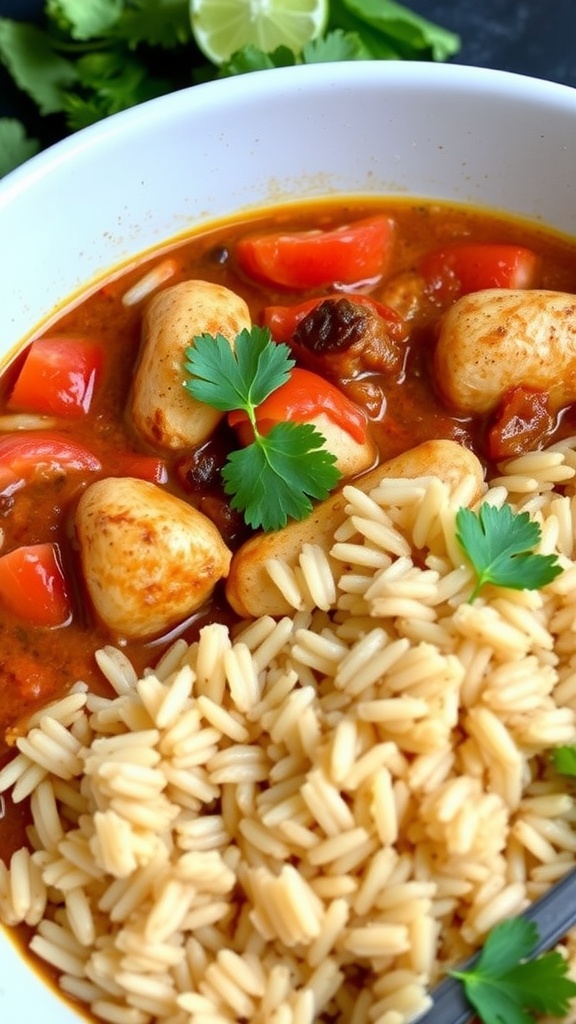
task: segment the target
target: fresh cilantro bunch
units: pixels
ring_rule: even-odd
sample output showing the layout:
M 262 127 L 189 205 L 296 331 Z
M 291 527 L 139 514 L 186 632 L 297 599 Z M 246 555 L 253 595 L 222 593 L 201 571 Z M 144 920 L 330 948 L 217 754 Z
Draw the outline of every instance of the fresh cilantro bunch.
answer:
M 474 966 L 467 970 L 452 971 L 451 974 L 462 982 L 467 998 L 477 1012 L 483 1024 L 536 1024 L 536 1019 L 532 1012 L 562 1017 L 568 1012 L 570 1000 L 576 998 L 576 984 L 568 976 L 568 965 L 559 952 L 549 952 L 531 960 L 539 941 L 538 929 L 534 922 L 518 917 L 501 923 L 492 929 Z
M 310 423 L 278 422 L 265 436 L 259 432 L 256 420 L 256 408 L 273 392 L 287 381 L 295 360 L 290 359 L 288 345 L 273 343 L 268 329 L 254 326 L 249 330 L 243 330 L 237 337 L 234 350 L 223 336 L 199 335 L 185 353 L 185 369 L 190 376 L 184 385 L 193 397 L 223 412 L 242 410 L 248 415 L 255 439 L 250 445 L 232 452 L 222 471 L 225 492 L 232 498 L 231 507 L 242 512 L 248 525 L 255 529 L 274 530 L 284 526 L 289 519 L 304 519 L 312 510 L 311 498 L 325 499 L 338 481 L 341 475 L 335 464 L 336 458 L 323 447 L 325 439 Z
M 187 0 L 45 0 L 43 22 L 40 26 L 0 17 L 0 59 L 17 86 L 33 100 L 42 116 L 61 115 L 67 130 L 76 130 L 107 116 L 188 83 L 182 68 L 176 62 L 168 77 L 155 54 L 190 47 L 192 39 Z
M 42 118 L 57 119 L 52 135 L 60 136 L 156 96 L 210 79 L 293 64 L 364 59 L 393 59 L 446 60 L 459 50 L 460 38 L 393 0 L 330 0 L 330 15 L 326 33 L 297 53 L 284 46 L 269 54 L 249 45 L 240 50 L 220 68 L 208 63 L 194 43 L 189 12 L 189 0 L 45 0 L 42 23 L 37 25 L 0 17 L 0 60 L 17 87 L 32 100 Z M 33 154 L 40 144 L 28 136 L 27 126 L 16 127 L 6 118 L 0 118 L 0 176 Z
M 540 542 L 541 530 L 538 524 L 532 520 L 527 512 L 516 513 L 506 504 L 499 508 L 484 502 L 477 514 L 466 508 L 459 509 L 456 516 L 456 537 L 472 565 L 476 576 L 476 582 L 469 601 L 474 601 L 482 587 L 488 583 L 512 589 L 539 589 L 556 578 L 563 571 L 555 555 L 534 554 L 532 549 Z

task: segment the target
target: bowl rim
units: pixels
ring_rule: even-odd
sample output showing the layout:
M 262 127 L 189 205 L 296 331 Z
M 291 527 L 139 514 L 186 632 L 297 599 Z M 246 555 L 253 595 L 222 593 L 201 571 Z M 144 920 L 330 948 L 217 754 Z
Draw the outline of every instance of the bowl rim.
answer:
M 576 89 L 564 84 L 511 71 L 452 63 L 393 60 L 381 61 L 362 60 L 345 62 L 335 61 L 253 71 L 241 75 L 188 86 L 118 112 L 62 138 L 35 155 L 0 179 L 0 209 L 37 179 L 55 171 L 61 163 L 70 159 L 76 154 L 100 145 L 101 140 L 123 135 L 145 120 L 161 117 L 166 109 L 176 115 L 186 111 L 191 103 L 206 101 L 217 107 L 223 98 L 235 105 L 242 105 L 246 98 L 262 90 L 281 91 L 294 80 L 294 85 L 302 88 L 324 82 L 329 87 L 327 75 L 336 76 L 338 88 L 348 81 L 352 86 L 372 77 L 404 86 L 417 87 L 431 76 L 451 91 L 458 81 L 472 93 L 501 94 L 503 87 L 508 95 L 529 103 L 534 99 L 541 101 L 545 99 L 574 110 L 576 116 Z

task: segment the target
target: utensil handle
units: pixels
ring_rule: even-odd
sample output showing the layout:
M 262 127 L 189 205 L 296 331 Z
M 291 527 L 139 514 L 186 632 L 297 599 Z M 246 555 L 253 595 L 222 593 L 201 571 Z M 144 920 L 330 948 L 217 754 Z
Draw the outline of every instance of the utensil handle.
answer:
M 531 959 L 555 946 L 576 923 L 576 869 L 573 869 L 523 912 L 520 916 L 535 923 L 538 929 L 538 942 L 532 953 Z M 418 1024 L 466 1024 L 474 1018 L 474 1011 L 465 996 L 463 985 L 457 978 L 445 977 L 432 991 L 433 1005 L 425 1014 L 418 1019 Z M 475 964 L 481 955 L 481 951 L 465 962 L 461 969 L 467 970 Z

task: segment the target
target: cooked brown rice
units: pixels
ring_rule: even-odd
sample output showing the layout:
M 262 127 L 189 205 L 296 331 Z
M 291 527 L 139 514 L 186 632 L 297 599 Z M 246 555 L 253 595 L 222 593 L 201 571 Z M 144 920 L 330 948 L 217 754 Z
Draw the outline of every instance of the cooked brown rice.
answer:
M 114 692 L 109 699 L 90 694 L 82 684 L 34 717 L 14 759 L 0 772 L 0 792 L 11 789 L 14 801 L 30 800 L 29 846 L 0 866 L 0 919 L 10 927 L 24 921 L 35 929 L 31 950 L 58 970 L 62 990 L 108 1024 L 311 1024 L 325 1019 L 355 1024 L 407 1024 L 429 1006 L 428 990 L 451 965 L 468 955 L 499 920 L 517 913 L 576 864 L 576 805 L 571 780 L 555 775 L 549 756 L 554 745 L 576 743 L 576 438 L 504 464 L 482 499 L 527 510 L 542 527 L 541 551 L 557 551 L 565 572 L 539 593 L 486 588 L 472 605 L 467 602 L 473 580 L 454 536 L 454 513 L 471 492 L 467 480 L 452 495 L 438 479 L 385 480 L 368 496 L 346 486 L 347 514 L 329 554 L 309 543 L 295 567 L 272 561 L 268 572 L 294 609 L 294 617 L 264 618 L 230 631 L 219 623 L 203 628 L 196 643 L 177 642 L 140 680 L 121 651 L 106 647 L 97 662 Z M 575 934 L 562 947 L 576 972 Z

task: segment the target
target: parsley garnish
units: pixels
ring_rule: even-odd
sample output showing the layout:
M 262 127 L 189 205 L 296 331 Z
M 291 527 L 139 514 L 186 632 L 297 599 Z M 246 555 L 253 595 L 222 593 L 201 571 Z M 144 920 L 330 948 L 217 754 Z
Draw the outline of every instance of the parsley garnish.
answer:
M 323 448 L 325 438 L 311 424 L 288 422 L 276 424 L 265 436 L 258 431 L 256 420 L 256 408 L 273 392 L 288 380 L 294 361 L 290 358 L 288 345 L 273 343 L 268 330 L 254 325 L 250 330 L 243 330 L 237 337 L 234 350 L 223 336 L 204 334 L 193 339 L 193 345 L 185 350 L 185 369 L 192 377 L 184 384 L 193 397 L 224 412 L 244 410 L 249 418 L 254 434 L 254 441 L 244 448 L 231 453 L 222 471 L 225 492 L 232 497 L 231 507 L 242 512 L 248 525 L 255 529 L 274 530 L 285 526 L 289 518 L 298 520 L 306 517 L 312 510 L 311 498 L 325 499 L 340 479 L 340 471 L 335 467 L 336 457 Z
M 561 745 L 553 750 L 552 755 L 552 760 L 554 767 L 558 773 L 568 776 L 576 776 L 576 746 L 566 745 Z
M 514 513 L 507 504 L 499 508 L 484 502 L 477 514 L 466 508 L 459 509 L 456 516 L 456 536 L 472 565 L 476 575 L 476 583 L 469 600 L 473 601 L 486 583 L 513 589 L 539 589 L 556 578 L 563 571 L 555 555 L 533 554 L 532 550 L 540 541 L 541 533 L 539 525 L 530 519 L 528 512 Z
M 559 952 L 548 952 L 532 960 L 528 959 L 537 947 L 539 935 L 535 922 L 519 917 L 501 923 L 492 929 L 474 966 L 468 970 L 452 971 L 451 974 L 462 982 L 466 996 L 485 1024 L 535 1024 L 535 1018 L 530 1011 L 562 1017 L 566 1015 L 570 1000 L 576 997 L 576 984 L 568 976 L 568 965 Z

